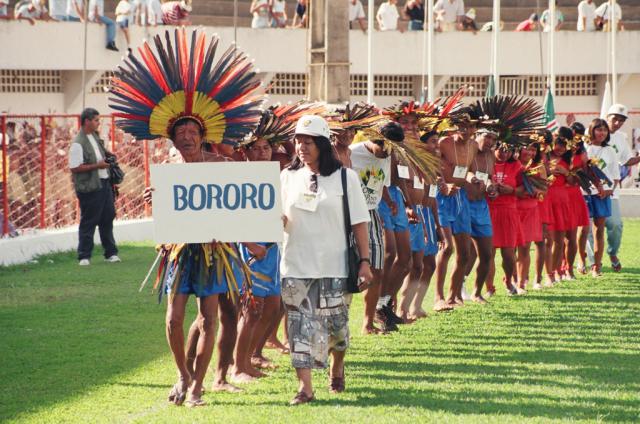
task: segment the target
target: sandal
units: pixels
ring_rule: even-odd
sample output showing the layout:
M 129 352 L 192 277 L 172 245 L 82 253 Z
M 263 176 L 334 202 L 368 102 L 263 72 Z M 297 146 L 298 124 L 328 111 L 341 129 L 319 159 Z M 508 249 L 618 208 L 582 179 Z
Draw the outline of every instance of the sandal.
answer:
M 315 400 L 314 394 L 312 393 L 309 397 L 305 392 L 301 391 L 296 394 L 296 396 L 288 403 L 293 406 L 294 406 L 310 402 L 314 400 Z
M 207 406 L 207 402 L 200 398 L 195 398 L 197 399 L 190 399 L 184 402 L 185 406 L 192 408 L 203 406 Z
M 621 262 L 618 260 L 614 261 L 612 261 L 611 265 L 614 272 L 620 272 L 622 268 Z
M 600 264 L 593 264 L 591 268 L 592 276 L 592 277 L 596 278 L 602 276 L 602 270 L 601 272 L 602 265 Z

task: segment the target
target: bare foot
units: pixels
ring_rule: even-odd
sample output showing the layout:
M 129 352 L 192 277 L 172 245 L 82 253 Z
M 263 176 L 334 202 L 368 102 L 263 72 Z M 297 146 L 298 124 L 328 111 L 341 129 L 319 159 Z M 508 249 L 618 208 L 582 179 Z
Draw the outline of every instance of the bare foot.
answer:
M 265 348 L 278 350 L 281 354 L 289 354 L 289 348 L 279 341 L 280 340 L 274 339 L 276 340 L 270 340 L 265 343 Z
M 434 305 L 433 310 L 437 312 L 451 311 L 454 308 L 443 300 L 438 300 Z
M 243 392 L 243 389 L 242 389 L 231 384 L 225 381 L 223 382 L 214 382 L 212 386 L 212 391 L 216 392 L 220 392 L 225 391 L 231 393 L 238 393 Z
M 476 303 L 483 304 L 483 305 L 489 303 L 481 296 L 474 296 L 476 295 L 472 296 L 472 301 Z
M 376 326 L 372 324 L 370 325 L 365 325 L 362 330 L 362 334 L 365 335 L 372 335 L 384 333 L 379 328 L 375 327 Z
M 415 318 L 419 319 L 427 317 L 427 312 L 422 309 L 419 309 L 419 310 L 415 312 L 414 317 L 417 317 Z
M 249 383 L 257 381 L 257 378 L 244 372 L 232 372 L 231 374 L 231 378 L 234 383 L 244 384 L 245 383 Z
M 186 401 L 185 400 L 185 405 L 192 408 L 195 407 L 206 406 L 207 404 L 202 398 L 202 392 L 200 391 L 196 391 L 192 388 L 189 392 Z
M 186 398 L 189 387 L 191 382 L 184 379 L 181 376 L 169 392 L 168 398 L 168 402 L 173 403 L 178 406 L 182 405 Z
M 278 368 L 278 366 L 270 361 L 268 358 L 261 356 L 253 356 L 251 359 L 251 365 L 254 367 L 261 369 L 265 369 L 274 370 Z

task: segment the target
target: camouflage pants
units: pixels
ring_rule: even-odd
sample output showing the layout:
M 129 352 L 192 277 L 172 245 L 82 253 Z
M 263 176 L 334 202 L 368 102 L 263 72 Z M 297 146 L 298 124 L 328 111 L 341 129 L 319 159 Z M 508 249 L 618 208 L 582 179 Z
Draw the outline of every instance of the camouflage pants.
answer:
M 295 368 L 327 368 L 329 350 L 345 351 L 349 345 L 348 311 L 347 301 L 344 296 L 346 279 L 334 278 L 308 279 L 284 278 L 282 282 L 282 298 L 286 306 L 288 315 L 288 333 L 292 363 Z

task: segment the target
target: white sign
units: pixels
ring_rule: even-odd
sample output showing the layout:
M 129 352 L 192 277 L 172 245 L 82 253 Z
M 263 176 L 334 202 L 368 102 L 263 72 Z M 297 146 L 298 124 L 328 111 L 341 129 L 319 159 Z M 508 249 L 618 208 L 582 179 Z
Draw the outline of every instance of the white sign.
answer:
M 215 240 L 223 242 L 281 242 L 283 237 L 282 214 L 280 194 L 280 171 L 278 162 L 209 162 L 205 163 L 172 164 L 151 165 L 151 185 L 154 189 L 153 194 L 153 212 L 155 241 L 159 243 L 201 243 Z

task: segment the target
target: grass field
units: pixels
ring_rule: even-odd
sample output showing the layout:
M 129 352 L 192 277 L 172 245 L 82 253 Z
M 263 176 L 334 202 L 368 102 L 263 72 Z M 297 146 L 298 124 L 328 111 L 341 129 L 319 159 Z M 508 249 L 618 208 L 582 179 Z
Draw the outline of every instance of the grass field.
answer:
M 360 336 L 362 301 L 357 297 L 352 308 L 352 345 L 347 356 L 347 391 L 340 396 L 327 393 L 325 372 L 314 373 L 317 403 L 293 408 L 286 405 L 297 389 L 288 357 L 267 351 L 280 365 L 280 369 L 239 395 L 206 393 L 207 407 L 195 409 L 171 406 L 164 400 L 176 376 L 164 335 L 164 305 L 157 305 L 154 295 L 136 291 L 155 254 L 150 245 L 122 245 L 122 264 L 106 264 L 97 258 L 91 267 L 78 268 L 73 252 L 39 258 L 39 263 L 0 269 L 0 422 L 246 422 L 250 423 L 327 422 L 526 422 L 579 421 L 640 422 L 640 220 L 626 221 L 622 260 L 624 272 L 614 275 L 607 266 L 605 276 L 597 280 L 587 277 L 522 297 L 507 298 L 501 289 L 486 307 L 471 305 L 448 314 L 435 314 L 390 336 Z

